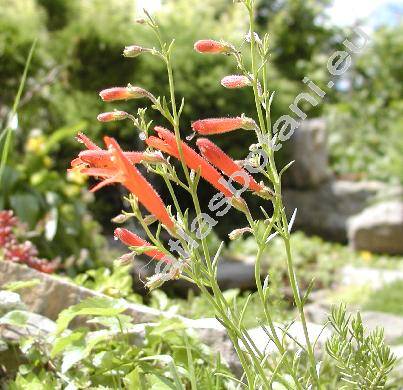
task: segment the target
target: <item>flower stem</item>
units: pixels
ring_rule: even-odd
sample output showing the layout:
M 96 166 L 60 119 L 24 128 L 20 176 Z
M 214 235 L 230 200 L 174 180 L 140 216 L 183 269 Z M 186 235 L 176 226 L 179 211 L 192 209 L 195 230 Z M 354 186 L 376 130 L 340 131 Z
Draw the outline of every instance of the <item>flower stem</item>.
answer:
M 264 145 L 265 149 L 268 153 L 270 173 L 273 181 L 275 196 L 275 206 L 279 209 L 283 230 L 283 238 L 287 255 L 287 269 L 295 303 L 297 307 L 303 328 L 310 366 L 310 371 L 313 381 L 319 390 L 320 387 L 319 378 L 316 369 L 315 359 L 312 345 L 308 335 L 307 325 L 296 277 L 292 259 L 290 244 L 290 235 L 288 231 L 288 224 L 287 219 L 282 202 L 281 185 L 281 181 L 275 163 L 273 149 Z M 267 129 L 264 117 L 258 88 L 259 76 L 255 60 L 256 50 L 254 30 L 254 19 L 253 4 L 248 4 L 247 7 L 249 13 L 250 31 L 251 59 L 253 79 L 253 88 L 256 108 L 259 121 L 260 131 L 257 135 L 269 133 L 269 137 L 271 134 L 271 129 Z M 261 251 L 259 248 L 255 269 L 255 276 L 259 295 L 263 300 L 264 308 L 266 309 L 260 278 L 260 265 Z M 267 111 L 271 108 L 265 105 L 267 126 L 271 125 Z M 280 343 L 278 345 L 280 353 L 283 349 Z M 265 90 L 267 87 L 267 79 L 264 83 Z M 274 338 L 276 336 L 276 332 L 272 330 Z M 266 70 L 262 73 L 266 76 Z

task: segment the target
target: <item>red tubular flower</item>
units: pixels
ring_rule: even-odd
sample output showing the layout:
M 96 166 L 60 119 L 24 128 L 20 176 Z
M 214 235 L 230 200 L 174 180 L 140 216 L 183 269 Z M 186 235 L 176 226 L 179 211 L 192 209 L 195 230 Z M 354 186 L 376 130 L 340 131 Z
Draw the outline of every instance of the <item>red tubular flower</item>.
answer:
M 254 180 L 252 176 L 244 169 L 237 165 L 226 153 L 222 151 L 219 147 L 209 140 L 205 138 L 199 138 L 196 143 L 202 155 L 212 164 L 221 171 L 228 176 L 233 176 L 233 180 L 237 182 L 243 186 L 247 185 L 250 189 L 256 192 L 263 191 L 264 188 Z M 242 176 L 234 174 L 238 172 L 242 172 L 244 174 Z M 246 174 L 249 180 L 244 179 Z
M 174 224 L 168 213 L 164 204 L 157 192 L 156 192 L 152 186 L 130 162 L 125 156 L 119 145 L 113 138 L 105 137 L 105 143 L 111 154 L 111 160 L 116 164 L 116 168 L 118 171 L 119 181 L 130 191 L 135 195 L 136 195 L 140 203 L 163 224 L 170 230 L 175 230 Z
M 218 181 L 224 177 L 201 156 L 197 153 L 185 143 L 182 140 L 181 143 L 184 159 L 187 166 L 195 171 L 199 170 L 202 177 L 227 197 L 232 198 L 233 194 L 228 188 Z M 149 146 L 162 151 L 180 160 L 179 152 L 174 133 L 164 128 L 157 126 L 155 130 L 160 138 L 150 136 L 152 137 L 147 138 L 146 142 Z
M 197 52 L 202 53 L 208 53 L 212 54 L 227 53 L 231 52 L 232 49 L 230 44 L 209 39 L 204 39 L 206 40 L 200 40 L 198 41 L 194 44 L 194 48 Z
M 78 158 L 72 161 L 72 165 L 73 167 L 85 164 L 95 167 L 100 168 L 105 168 L 112 167 L 113 165 L 110 160 L 109 152 L 105 150 L 86 150 L 79 153 Z M 124 152 L 124 156 L 133 164 L 136 164 L 144 162 L 151 163 L 164 163 L 165 161 L 162 155 L 156 153 L 140 152 Z
M 129 115 L 127 112 L 123 111 L 119 111 L 115 110 L 117 111 L 102 113 L 97 116 L 97 120 L 101 122 L 108 122 L 113 121 L 126 119 Z
M 85 166 L 89 166 L 93 168 L 113 168 L 108 151 L 100 148 L 87 137 L 80 132 L 77 137 L 78 141 L 85 144 L 88 149 L 79 153 L 78 158 L 72 160 L 71 165 L 73 168 L 77 167 L 81 167 L 82 174 L 83 172 L 84 174 Z M 125 157 L 133 164 L 136 164 L 144 162 L 151 163 L 165 163 L 165 160 L 161 154 L 145 152 L 124 152 Z
M 108 89 L 102 90 L 99 94 L 103 101 L 107 101 L 107 102 L 119 100 L 125 100 L 142 98 L 146 97 L 152 99 L 153 99 L 153 95 L 145 89 L 139 87 L 129 86 L 127 87 L 113 87 Z
M 200 134 L 204 135 L 219 134 L 239 129 L 252 130 L 256 128 L 256 124 L 253 119 L 242 116 L 241 117 L 229 118 L 214 118 L 198 120 L 192 123 L 192 127 L 194 131 Z
M 221 85 L 225 87 L 225 88 L 232 89 L 242 88 L 251 85 L 251 81 L 250 80 L 247 76 L 241 75 L 228 75 L 230 76 L 225 76 L 221 81 Z
M 82 133 L 78 133 L 76 137 L 76 140 L 81 143 L 82 143 L 90 150 L 100 150 L 102 149 L 98 146 L 92 141 L 84 134 Z
M 125 155 L 118 144 L 113 138 L 105 137 L 105 143 L 108 148 L 108 152 L 100 149 L 86 151 L 76 159 L 72 161 L 72 167 L 78 167 L 82 173 L 104 179 L 90 190 L 94 192 L 105 186 L 116 183 L 120 183 L 136 196 L 141 204 L 163 224 L 170 230 L 174 231 L 174 224 L 168 213 L 164 204 L 159 195 L 133 164 L 133 160 L 139 159 L 137 152 L 129 152 Z M 145 153 L 140 156 L 141 160 L 147 154 Z
M 127 229 L 121 228 L 117 228 L 114 232 L 114 236 L 120 240 L 124 244 L 131 247 L 147 247 L 152 245 L 146 241 Z M 146 251 L 143 253 L 150 257 L 164 262 L 170 264 L 172 261 L 168 256 L 159 250 L 154 249 L 152 250 Z

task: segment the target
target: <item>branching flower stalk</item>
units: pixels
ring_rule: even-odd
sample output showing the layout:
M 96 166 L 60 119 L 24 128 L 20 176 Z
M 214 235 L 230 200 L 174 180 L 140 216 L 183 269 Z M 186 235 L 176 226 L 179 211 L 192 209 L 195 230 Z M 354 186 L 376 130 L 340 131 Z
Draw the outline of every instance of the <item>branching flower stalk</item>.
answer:
M 131 218 L 137 218 L 148 239 L 142 238 L 122 228 L 117 228 L 114 235 L 129 247 L 130 253 L 123 256 L 122 263 L 136 254 L 144 253 L 156 261 L 156 273 L 147 280 L 146 286 L 153 290 L 169 279 L 181 278 L 196 284 L 215 311 L 217 319 L 227 331 L 241 362 L 244 372 L 242 379 L 248 389 L 271 389 L 275 382 L 298 389 L 312 388 L 320 389 L 321 385 L 312 343 L 309 338 L 301 295 L 298 287 L 291 254 L 290 229 L 282 200 L 281 177 L 290 164 L 278 172 L 274 157 L 276 138 L 272 133 L 270 110 L 273 94 L 270 94 L 268 77 L 269 37 L 260 39 L 254 30 L 254 0 L 242 0 L 249 14 L 249 32 L 245 40 L 250 50 L 251 70 L 245 66 L 241 52 L 228 42 L 206 39 L 195 43 L 195 50 L 202 54 L 232 56 L 242 74 L 226 76 L 220 82 L 226 88 L 252 88 L 256 108 L 258 122 L 241 114 L 234 118 L 208 118 L 195 121 L 192 125 L 195 135 L 206 136 L 239 130 L 255 132 L 257 143 L 249 148 L 251 152 L 243 163 L 237 163 L 207 138 L 199 138 L 196 142 L 200 155 L 182 139 L 180 118 L 184 105 L 183 99 L 178 109 L 172 60 L 174 41 L 169 44 L 164 42 L 159 26 L 149 14 L 140 22 L 151 28 L 158 40 L 159 48 L 143 48 L 137 45 L 127 46 L 123 53 L 129 59 L 141 55 L 154 55 L 165 63 L 169 86 L 169 99 L 158 97 L 140 87 L 133 86 L 108 88 L 99 94 L 106 102 L 133 99 L 144 99 L 151 102 L 151 108 L 160 113 L 170 124 L 174 131 L 156 126 L 152 135 L 151 122 L 146 121 L 146 108 L 138 109 L 137 116 L 121 111 L 112 111 L 98 115 L 100 122 L 129 119 L 140 132 L 148 148 L 145 152 L 124 152 L 113 138 L 105 137 L 106 149 L 102 149 L 82 134 L 77 138 L 88 148 L 72 161 L 72 168 L 102 180 L 92 190 L 97 190 L 106 185 L 118 183 L 126 187 L 130 194 L 128 198 L 132 211 L 123 213 L 115 220 L 122 223 Z M 245 328 L 243 320 L 249 301 L 239 310 L 236 301 L 228 302 L 220 288 L 217 279 L 218 264 L 223 246 L 212 256 L 206 238 L 211 228 L 203 213 L 198 196 L 198 184 L 203 178 L 220 192 L 216 200 L 227 210 L 232 206 L 245 215 L 247 225 L 228 234 L 232 240 L 245 233 L 252 233 L 258 245 L 255 266 L 256 287 L 262 308 L 261 326 L 277 349 L 277 353 L 261 351 Z M 290 338 L 287 332 L 276 326 L 271 314 L 269 277 L 261 282 L 261 264 L 265 248 L 276 234 L 282 238 L 287 256 L 287 268 L 294 299 L 305 335 L 305 346 L 298 344 L 303 354 L 292 354 L 288 349 Z M 150 171 L 162 177 L 172 198 L 174 207 L 167 206 L 136 166 L 141 163 Z M 262 207 L 262 221 L 254 220 L 242 195 L 246 190 L 272 204 L 273 212 L 271 216 Z M 192 219 L 189 210 L 183 210 L 175 192 L 175 185 L 190 193 L 196 218 Z M 264 176 L 269 185 L 256 182 L 250 173 L 259 173 Z M 301 374 L 299 367 L 301 360 L 306 358 L 309 369 L 307 374 Z M 167 246 L 160 238 L 162 228 L 172 236 Z M 175 159 L 179 160 L 185 179 L 180 178 L 173 163 Z M 151 215 L 143 216 L 140 206 L 144 207 Z M 268 160 L 261 166 L 262 155 L 259 150 Z M 233 187 L 234 182 L 241 185 L 242 189 Z M 157 228 L 150 227 L 154 223 L 158 223 Z

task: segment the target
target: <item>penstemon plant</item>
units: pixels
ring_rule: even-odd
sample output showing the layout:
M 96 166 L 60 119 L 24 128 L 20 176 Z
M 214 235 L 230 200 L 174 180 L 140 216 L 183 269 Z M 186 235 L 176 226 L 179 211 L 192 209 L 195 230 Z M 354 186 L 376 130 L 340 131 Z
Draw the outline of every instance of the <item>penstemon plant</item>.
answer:
M 297 389 L 322 388 L 320 364 L 316 361 L 313 342 L 309 338 L 304 305 L 312 285 L 302 297 L 294 270 L 290 240 L 290 232 L 295 215 L 288 221 L 283 204 L 281 178 L 291 163 L 278 171 L 273 154 L 278 148 L 278 138 L 272 131 L 270 109 L 273 97 L 268 77 L 269 41 L 267 34 L 261 39 L 254 30 L 254 0 L 236 1 L 243 4 L 249 16 L 249 31 L 240 49 L 225 41 L 202 40 L 195 43 L 194 49 L 201 54 L 226 55 L 233 58 L 240 74 L 226 76 L 220 81 L 224 88 L 249 88 L 253 91 L 257 120 L 242 115 L 232 118 L 212 118 L 196 120 L 192 123 L 193 135 L 210 136 L 242 129 L 255 134 L 256 142 L 250 146 L 248 155 L 243 162 L 235 162 L 208 138 L 198 138 L 196 142 L 200 154 L 187 144 L 193 136 L 183 139 L 180 120 L 185 100 L 179 104 L 176 96 L 172 59 L 174 42 L 166 43 L 155 20 L 146 11 L 146 18 L 138 21 L 154 31 L 159 48 L 146 48 L 136 45 L 125 47 L 123 56 L 130 58 L 149 53 L 165 63 L 169 82 L 169 97 L 156 97 L 150 92 L 138 86 L 115 87 L 100 91 L 100 97 L 107 102 L 134 99 L 146 99 L 151 102 L 151 107 L 170 123 L 171 129 L 156 126 L 152 129 L 146 118 L 146 108 L 139 109 L 136 115 L 117 110 L 100 114 L 97 120 L 105 122 L 129 119 L 134 123 L 147 147 L 143 152 L 122 151 L 115 139 L 105 136 L 106 149 L 101 149 L 83 134 L 78 134 L 78 140 L 87 147 L 72 162 L 72 169 L 102 179 L 91 191 L 116 183 L 122 184 L 131 193 L 127 199 L 131 206 L 130 212 L 124 211 L 114 221 L 120 223 L 136 217 L 147 236 L 147 240 L 123 228 L 116 228 L 114 235 L 130 248 L 130 252 L 120 258 L 124 262 L 130 262 L 135 255 L 143 253 L 156 261 L 156 273 L 147 280 L 146 286 L 151 289 L 157 288 L 167 280 L 182 278 L 195 284 L 214 309 L 218 320 L 226 329 L 245 372 L 240 379 L 231 378 L 240 385 L 252 389 L 271 389 L 274 385 Z M 217 282 L 217 269 L 223 242 L 216 253 L 211 253 L 206 238 L 217 221 L 202 210 L 197 194 L 198 184 L 202 177 L 220 192 L 209 201 L 209 209 L 221 218 L 232 206 L 244 214 L 246 226 L 229 233 L 229 239 L 236 239 L 246 233 L 253 234 L 258 246 L 255 263 L 255 280 L 262 313 L 261 326 L 278 351 L 277 354 L 261 352 L 244 327 L 243 319 L 249 300 L 241 310 L 227 301 Z M 276 235 L 282 239 L 287 257 L 288 276 L 305 339 L 304 345 L 298 344 L 302 351 L 296 354 L 287 349 L 287 330 L 280 331 L 274 322 L 270 308 L 270 289 L 268 276 L 261 281 L 261 262 L 265 248 Z M 156 191 L 137 168 L 138 163 L 145 165 L 149 171 L 161 176 L 171 196 L 173 204 L 167 207 Z M 270 203 L 271 215 L 262 207 L 262 220 L 254 220 L 242 195 L 243 191 L 249 191 Z M 177 185 L 190 194 L 194 207 L 194 219 L 189 211 L 182 208 L 175 191 Z M 172 236 L 167 246 L 161 238 L 162 228 Z M 250 68 L 246 67 L 242 51 L 249 50 Z M 258 183 L 251 174 L 261 174 L 266 181 Z M 174 160 L 179 160 L 183 174 L 178 175 Z M 143 215 L 140 205 L 150 214 Z M 154 230 L 151 224 L 159 224 Z

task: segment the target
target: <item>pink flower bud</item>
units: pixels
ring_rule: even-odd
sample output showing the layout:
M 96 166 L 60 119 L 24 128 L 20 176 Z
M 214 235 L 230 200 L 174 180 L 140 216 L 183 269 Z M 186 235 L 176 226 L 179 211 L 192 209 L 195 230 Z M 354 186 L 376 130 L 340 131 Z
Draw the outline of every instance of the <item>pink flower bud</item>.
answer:
M 251 84 L 251 82 L 247 76 L 241 75 L 228 75 L 230 76 L 225 76 L 221 81 L 221 85 L 227 88 L 232 89 L 241 88 L 252 85 Z
M 97 120 L 101 122 L 109 122 L 118 120 L 122 120 L 127 118 L 129 114 L 127 112 L 123 111 L 114 111 L 112 112 L 108 112 L 102 113 L 97 116 Z
M 124 100 L 141 98 L 146 97 L 151 98 L 152 97 L 151 93 L 142 88 L 138 87 L 130 86 L 126 87 L 113 87 L 108 89 L 102 90 L 99 94 L 103 101 L 107 101 Z
M 214 118 L 199 120 L 192 123 L 192 129 L 202 135 L 217 134 L 228 132 L 239 129 L 252 130 L 256 128 L 256 124 L 254 120 L 244 116 L 239 117 L 231 118 Z
M 215 41 L 210 39 L 205 39 L 207 40 L 201 40 L 197 41 L 194 45 L 194 48 L 197 52 L 202 53 L 209 53 L 213 54 L 224 53 L 229 53 L 233 50 L 232 49 L 231 45 L 228 43 Z

